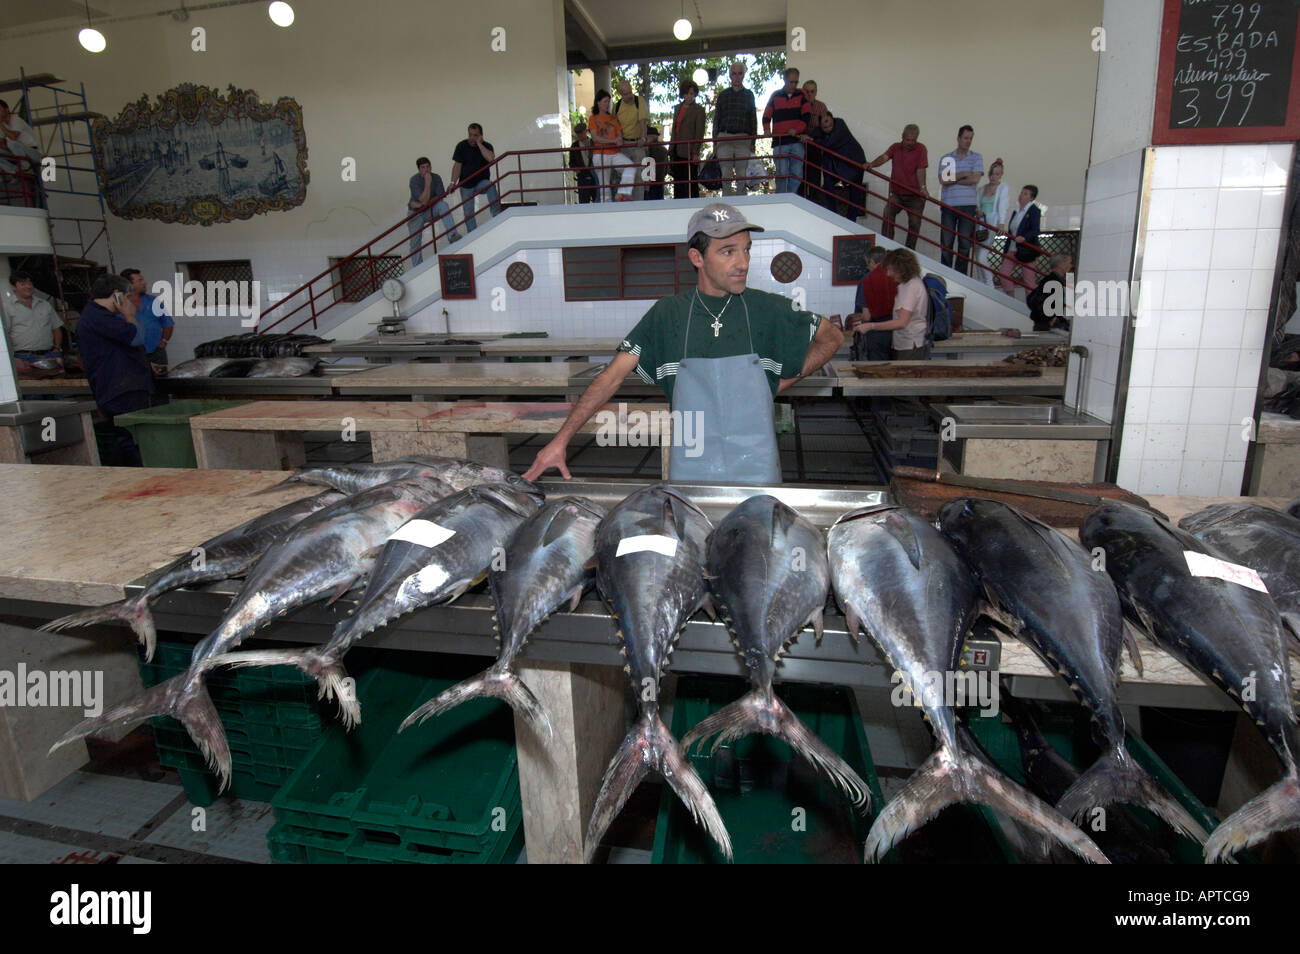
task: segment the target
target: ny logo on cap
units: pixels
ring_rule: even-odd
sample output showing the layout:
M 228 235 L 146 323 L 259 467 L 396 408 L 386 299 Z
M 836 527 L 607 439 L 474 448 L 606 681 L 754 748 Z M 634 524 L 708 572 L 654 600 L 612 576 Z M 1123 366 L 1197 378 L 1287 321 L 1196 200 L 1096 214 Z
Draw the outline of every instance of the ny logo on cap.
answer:
M 724 209 L 716 209 L 711 212 L 716 221 L 723 221 L 729 219 L 729 213 Z

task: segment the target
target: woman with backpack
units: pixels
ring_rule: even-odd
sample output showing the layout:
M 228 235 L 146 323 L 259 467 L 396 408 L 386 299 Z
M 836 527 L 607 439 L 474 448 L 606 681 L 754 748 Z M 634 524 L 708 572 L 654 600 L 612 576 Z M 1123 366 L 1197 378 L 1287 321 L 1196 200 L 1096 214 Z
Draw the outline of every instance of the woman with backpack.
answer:
M 898 285 L 892 317 L 881 321 L 858 322 L 857 331 L 893 331 L 891 354 L 892 360 L 923 360 L 927 358 L 926 334 L 929 315 L 929 293 L 920 276 L 921 270 L 915 254 L 904 248 L 896 248 L 887 254 L 883 266 L 888 274 Z

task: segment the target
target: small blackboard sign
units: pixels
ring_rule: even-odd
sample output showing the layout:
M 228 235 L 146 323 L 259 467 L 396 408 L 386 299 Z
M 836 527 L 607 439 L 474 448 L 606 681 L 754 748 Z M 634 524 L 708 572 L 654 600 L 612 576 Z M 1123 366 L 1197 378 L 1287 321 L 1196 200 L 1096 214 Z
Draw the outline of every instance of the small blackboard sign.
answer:
M 476 299 L 476 292 L 473 257 L 470 253 L 461 255 L 438 255 L 442 294 L 443 299 Z
M 1300 0 L 1165 0 L 1153 141 L 1155 145 L 1201 143 L 1291 141 L 1300 138 L 1300 76 L 1295 59 L 1300 18 Z
M 855 235 L 838 235 L 833 238 L 833 285 L 856 285 L 867 275 L 865 253 L 877 243 L 875 234 Z

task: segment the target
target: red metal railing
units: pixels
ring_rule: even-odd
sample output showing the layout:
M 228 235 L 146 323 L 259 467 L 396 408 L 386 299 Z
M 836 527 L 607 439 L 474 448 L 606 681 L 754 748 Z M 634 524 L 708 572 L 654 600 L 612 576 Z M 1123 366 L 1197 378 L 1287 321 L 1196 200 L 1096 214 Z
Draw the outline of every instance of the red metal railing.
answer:
M 267 309 L 258 325 L 261 332 L 288 323 L 287 331 L 318 327 L 320 317 L 343 300 L 341 290 L 347 280 L 349 296 L 373 294 L 392 272 L 392 263 L 376 266 L 376 260 L 393 257 L 403 264 L 457 230 L 457 213 L 464 217 L 467 204 L 486 194 L 488 184 L 497 187 L 499 205 L 526 204 L 530 195 L 561 192 L 576 200 L 580 187 L 566 182 L 556 185 L 525 184 L 525 177 L 578 171 L 568 165 L 569 147 L 503 152 L 487 165 L 488 183 L 481 183 L 472 198 L 451 202 L 460 191 L 459 184 L 449 188 L 277 302 Z M 439 201 L 446 201 L 454 227 L 443 230 L 441 213 L 433 212 L 432 237 L 411 250 L 407 224 L 418 218 L 424 221 Z M 676 175 L 686 161 L 671 160 L 668 169 L 656 168 L 655 184 L 665 185 L 664 176 L 672 173 L 674 190 L 693 183 L 711 189 L 720 187 L 722 180 Z M 890 177 L 823 148 L 822 152 L 887 183 Z M 562 164 L 524 167 L 525 157 L 560 155 Z M 927 201 L 983 228 L 985 224 L 931 197 Z M 738 183 L 767 182 L 773 175 L 743 175 L 731 180 Z M 733 135 L 664 145 L 701 144 L 737 140 Z M 865 203 L 851 206 L 864 215 L 883 221 L 883 215 L 868 210 Z M 1000 254 L 996 247 L 971 240 L 972 246 Z M 963 255 L 954 248 L 951 254 L 981 268 L 970 255 Z M 485 221 L 492 213 L 486 208 L 475 213 L 476 222 Z M 863 185 L 866 195 L 888 201 L 888 197 Z M 945 232 L 942 223 L 922 215 L 922 220 Z M 735 160 L 748 164 L 753 157 L 765 160 L 773 157 L 751 155 Z M 920 234 L 900 225 L 896 228 L 921 240 Z M 360 288 L 350 282 L 359 274 L 366 273 Z M 1027 289 L 1035 286 L 1022 278 L 1012 282 Z M 581 187 L 607 193 L 612 186 Z M 1026 246 L 1043 256 L 1043 250 L 1025 242 Z M 814 185 L 815 190 L 830 196 L 830 190 Z M 941 245 L 928 238 L 923 240 L 939 249 Z M 505 168 L 513 160 L 514 169 Z M 1032 274 L 1031 266 L 1021 263 Z
M 36 165 L 29 157 L 6 152 L 0 155 L 0 204 L 19 207 L 40 208 L 44 206 L 43 195 Z M 13 166 L 16 171 L 7 171 L 2 167 L 6 164 Z

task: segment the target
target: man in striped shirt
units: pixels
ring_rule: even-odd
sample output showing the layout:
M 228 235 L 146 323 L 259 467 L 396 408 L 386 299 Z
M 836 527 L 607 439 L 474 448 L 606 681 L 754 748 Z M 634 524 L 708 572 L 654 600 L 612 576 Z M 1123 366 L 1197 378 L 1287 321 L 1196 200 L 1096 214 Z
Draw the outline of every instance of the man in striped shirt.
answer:
M 763 118 L 764 133 L 773 136 L 773 152 L 776 169 L 776 193 L 791 193 L 796 192 L 802 179 L 805 145 L 797 137 L 807 131 L 812 106 L 799 86 L 799 70 L 791 68 L 785 71 L 785 87 L 771 95 L 764 111 Z
M 941 218 L 942 265 L 953 267 L 962 274 L 968 274 L 968 264 L 978 208 L 976 188 L 983 176 L 982 155 L 970 149 L 973 139 L 973 127 L 964 124 L 959 130 L 956 149 L 940 159 L 941 202 L 953 209 L 943 208 Z M 956 239 L 958 257 L 954 266 L 953 260 L 954 239 Z

